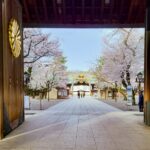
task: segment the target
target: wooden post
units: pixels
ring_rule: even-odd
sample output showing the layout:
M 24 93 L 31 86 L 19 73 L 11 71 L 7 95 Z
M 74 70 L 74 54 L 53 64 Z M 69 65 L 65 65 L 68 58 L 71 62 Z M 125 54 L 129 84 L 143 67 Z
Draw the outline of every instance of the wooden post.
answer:
M 3 38 L 2 29 L 2 0 L 0 0 L 0 139 L 4 138 L 3 137 L 3 42 L 2 38 L 3 40 L 2 36 Z
M 147 0 L 146 11 L 146 21 L 145 36 L 145 58 L 144 69 L 145 67 L 144 73 L 144 77 L 145 75 L 144 80 L 144 120 L 145 124 L 150 126 L 150 1 L 148 0 Z

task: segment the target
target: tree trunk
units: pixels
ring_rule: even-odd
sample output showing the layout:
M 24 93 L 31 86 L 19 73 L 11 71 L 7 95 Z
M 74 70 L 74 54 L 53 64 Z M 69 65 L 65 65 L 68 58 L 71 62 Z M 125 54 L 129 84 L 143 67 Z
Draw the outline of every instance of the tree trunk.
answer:
M 136 91 L 132 90 L 132 104 L 135 105 L 136 104 L 135 101 L 135 92 Z
M 42 110 L 42 99 L 40 97 L 40 110 Z
M 125 92 L 121 89 L 118 89 L 118 90 L 123 96 L 125 101 L 126 99 L 127 101 L 127 96 Z

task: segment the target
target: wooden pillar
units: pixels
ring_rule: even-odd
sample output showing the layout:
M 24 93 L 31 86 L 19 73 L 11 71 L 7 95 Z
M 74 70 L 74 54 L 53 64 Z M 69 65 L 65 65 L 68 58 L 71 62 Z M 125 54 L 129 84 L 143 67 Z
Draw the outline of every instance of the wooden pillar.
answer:
M 145 77 L 143 78 L 145 78 L 144 85 L 144 120 L 145 124 L 150 126 L 150 1 L 148 0 L 147 0 L 146 11 L 146 21 L 145 36 L 145 62 L 144 66 L 145 68 L 144 73 Z
M 24 103 L 23 99 L 24 95 L 23 90 L 23 55 L 22 34 L 22 7 L 19 0 L 0 0 L 0 138 L 2 138 L 8 134 L 10 132 L 21 124 L 24 120 Z M 10 36 L 12 32 L 15 33 L 16 37 L 20 34 L 20 42 L 18 43 L 21 43 L 20 55 L 17 56 L 15 52 L 17 52 L 11 47 L 10 42 Z M 16 26 L 17 23 L 18 29 L 17 30 L 13 30 Z M 13 41 L 13 46 L 16 41 L 16 39 L 14 43 Z M 17 31 L 17 35 L 16 33 L 15 31 Z
M 2 40 L 3 42 L 2 37 L 3 37 L 2 30 L 2 0 L 0 0 L 0 139 L 4 138 L 3 137 L 3 133 L 2 135 L 3 129 L 3 44 Z

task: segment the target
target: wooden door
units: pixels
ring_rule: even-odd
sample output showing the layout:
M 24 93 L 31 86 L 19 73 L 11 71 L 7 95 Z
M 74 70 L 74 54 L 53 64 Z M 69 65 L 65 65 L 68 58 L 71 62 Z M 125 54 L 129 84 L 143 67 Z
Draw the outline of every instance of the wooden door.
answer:
M 0 124 L 1 132 L 1 137 L 5 136 L 15 128 L 19 126 L 24 120 L 24 113 L 23 94 L 24 96 L 23 89 L 23 57 L 22 36 L 22 8 L 20 3 L 19 0 L 3 0 L 2 3 L 2 42 L 3 40 L 2 46 L 3 44 L 2 49 L 0 52 L 0 54 L 2 65 L 0 65 L 0 72 L 2 69 L 2 73 L 0 76 L 0 91 L 1 95 L 2 95 L 0 99 L 1 101 L 1 120 Z M 9 35 L 8 31 L 10 23 L 13 18 L 17 23 L 19 25 L 19 29 L 21 34 L 21 49 L 20 54 L 17 58 L 13 55 L 11 47 L 9 41 Z

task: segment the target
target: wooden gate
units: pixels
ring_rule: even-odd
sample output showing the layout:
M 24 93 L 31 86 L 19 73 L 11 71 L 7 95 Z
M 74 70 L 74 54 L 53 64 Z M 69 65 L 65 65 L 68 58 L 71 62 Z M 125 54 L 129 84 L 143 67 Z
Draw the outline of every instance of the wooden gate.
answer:
M 23 95 L 24 95 L 23 90 L 23 57 L 22 36 L 22 10 L 21 5 L 18 0 L 3 0 L 1 1 L 0 11 L 1 9 L 0 18 L 0 128 L 0 132 L 1 138 L 6 135 L 15 128 L 21 124 L 24 120 L 24 116 Z

